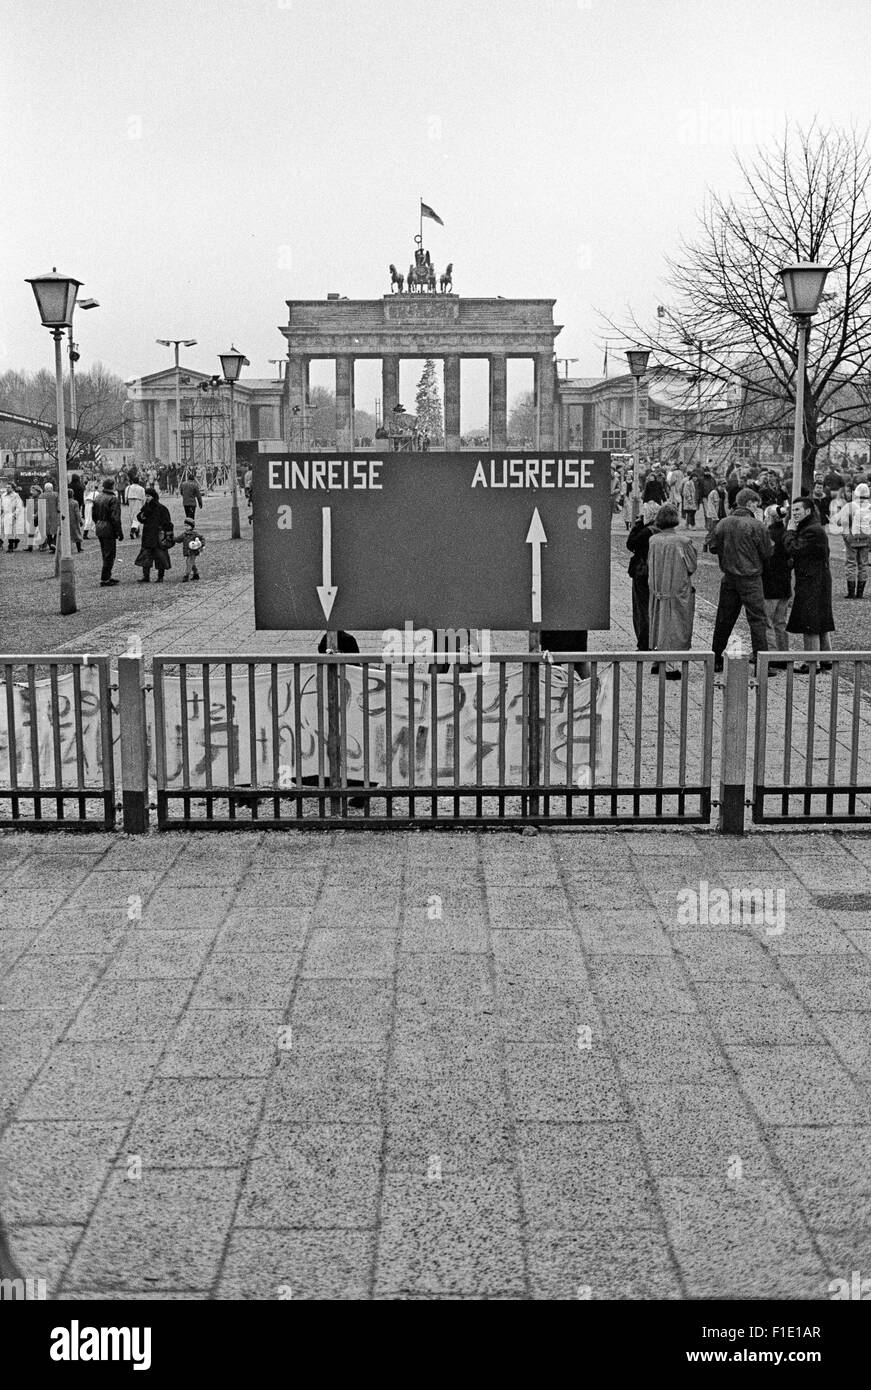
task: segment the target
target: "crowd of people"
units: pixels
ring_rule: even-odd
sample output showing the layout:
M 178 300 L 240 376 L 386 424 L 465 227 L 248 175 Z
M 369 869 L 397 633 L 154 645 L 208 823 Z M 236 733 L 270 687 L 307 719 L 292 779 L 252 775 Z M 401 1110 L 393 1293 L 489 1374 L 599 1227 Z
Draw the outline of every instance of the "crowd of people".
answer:
M 112 572 L 117 561 L 117 545 L 126 533 L 140 544 L 134 565 L 142 570 L 140 582 L 149 583 L 154 569 L 156 582 L 163 582 L 165 573 L 172 568 L 170 551 L 179 543 L 185 566 L 182 582 L 200 579 L 198 564 L 206 543 L 196 524 L 196 513 L 203 505 L 202 491 L 195 477 L 174 481 L 184 514 L 182 533 L 177 538 L 171 512 L 162 500 L 157 470 L 131 470 L 101 479 L 85 479 L 77 471 L 69 476 L 68 509 L 71 545 L 81 554 L 86 540 L 97 539 L 101 556 L 100 585 L 107 588 L 118 583 Z M 56 483 L 48 480 L 42 485 L 33 482 L 25 490 L 7 481 L 0 488 L 0 547 L 5 543 L 8 554 L 19 551 L 56 553 L 59 542 L 60 509 Z
M 699 561 L 694 537 L 698 515 L 705 531 L 702 549 L 717 556 L 722 576 L 712 642 L 716 670 L 722 670 L 726 647 L 742 608 L 750 630 L 753 668 L 759 651 L 789 652 L 789 633 L 800 636 L 805 652 L 831 652 L 834 628 L 830 542 L 839 539 L 844 547 L 846 598 L 860 601 L 865 595 L 871 539 L 871 490 L 863 475 L 843 474 L 832 468 L 816 477 L 811 494 L 791 499 L 784 480 L 775 470 L 764 470 L 755 477 L 732 468 L 724 477 L 699 468 L 689 472 L 653 467 L 639 480 L 643 512 L 632 525 L 627 517 L 634 627 L 639 651 L 690 651 L 696 602 L 693 578 Z M 611 489 L 620 506 L 631 505 L 632 477 Z M 666 664 L 666 679 L 680 679 L 681 670 Z M 768 670 L 781 671 L 787 663 L 772 661 Z M 805 675 L 811 668 L 804 662 L 794 669 Z M 832 664 L 820 660 L 818 669 L 830 669 Z

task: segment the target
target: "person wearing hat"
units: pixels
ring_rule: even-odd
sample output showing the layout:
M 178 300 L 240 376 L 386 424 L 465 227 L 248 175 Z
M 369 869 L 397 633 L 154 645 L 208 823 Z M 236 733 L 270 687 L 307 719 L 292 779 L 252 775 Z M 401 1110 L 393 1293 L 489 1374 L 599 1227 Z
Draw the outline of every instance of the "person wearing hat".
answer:
M 108 476 L 103 482 L 101 491 L 93 501 L 92 519 L 101 550 L 102 566 L 100 583 L 102 587 L 115 585 L 120 582 L 111 575 L 116 558 L 118 540 L 123 539 L 121 520 L 120 500 L 115 491 L 114 479 Z
M 649 603 L 650 599 L 648 549 L 654 530 L 656 517 L 660 508 L 656 502 L 643 503 L 642 516 L 635 522 L 626 540 L 627 549 L 633 554 L 628 566 L 628 573 L 632 582 L 632 607 L 633 625 L 637 641 L 637 651 L 650 651 L 649 628 Z
M 866 587 L 869 549 L 871 545 L 871 490 L 867 484 L 859 483 L 854 490 L 852 500 L 844 503 L 836 517 L 836 525 L 844 540 L 847 599 L 862 599 Z

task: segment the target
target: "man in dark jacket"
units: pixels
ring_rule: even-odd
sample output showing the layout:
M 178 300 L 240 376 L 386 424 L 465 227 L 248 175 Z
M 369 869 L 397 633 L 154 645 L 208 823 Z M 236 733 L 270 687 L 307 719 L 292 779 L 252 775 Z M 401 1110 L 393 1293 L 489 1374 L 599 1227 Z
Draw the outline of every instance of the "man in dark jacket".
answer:
M 715 657 L 715 671 L 723 670 L 723 653 L 743 605 L 750 629 L 754 664 L 758 651 L 767 649 L 767 625 L 762 576 L 765 563 L 771 555 L 773 547 L 767 529 L 753 513 L 759 504 L 759 495 L 746 487 L 737 493 L 733 513 L 718 523 L 709 541 L 709 550 L 718 555 L 722 576 L 712 644 Z
M 102 559 L 101 586 L 105 587 L 117 584 L 118 580 L 112 577 L 112 570 L 116 557 L 117 540 L 123 539 L 121 520 L 120 500 L 116 493 L 113 478 L 107 476 L 102 485 L 102 489 L 93 502 L 92 518 L 96 535 L 100 544 Z
M 810 498 L 803 496 L 793 501 L 792 514 L 784 538 L 784 546 L 793 563 L 795 575 L 795 597 L 787 626 L 788 631 L 802 634 L 805 652 L 832 651 L 831 634 L 834 630 L 831 596 L 832 592 L 828 539 Z M 807 663 L 795 667 L 796 673 L 806 674 L 810 671 Z M 818 663 L 818 670 L 830 670 L 832 663 Z
M 199 485 L 196 479 L 186 478 L 180 485 L 179 491 L 183 505 L 185 517 L 194 518 L 197 506 L 202 507 L 202 497 Z

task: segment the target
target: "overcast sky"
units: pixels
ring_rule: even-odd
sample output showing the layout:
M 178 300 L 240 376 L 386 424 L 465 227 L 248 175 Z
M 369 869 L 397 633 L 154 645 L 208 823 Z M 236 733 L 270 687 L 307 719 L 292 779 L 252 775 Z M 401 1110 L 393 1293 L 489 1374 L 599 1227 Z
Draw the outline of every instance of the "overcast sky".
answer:
M 603 360 L 597 311 L 653 313 L 663 298 L 664 258 L 693 227 L 707 185 L 725 189 L 735 182 L 734 157 L 775 134 L 785 119 L 869 122 L 870 0 L 483 0 L 353 0 L 0 0 L 3 142 L 0 368 L 49 365 L 50 343 L 24 278 L 54 266 L 80 279 L 102 307 L 76 319 L 83 365 L 97 357 L 126 378 L 155 370 L 171 359 L 155 337 L 195 336 L 190 365 L 216 371 L 218 351 L 233 339 L 251 359 L 251 376 L 272 375 L 268 359 L 281 356 L 288 297 L 375 297 L 388 290 L 388 262 L 408 268 L 420 195 L 443 217 L 445 228 L 424 222 L 425 240 L 438 270 L 452 260 L 456 294 L 555 297 L 559 355 L 579 358 L 571 374 L 599 374 Z M 483 413 L 483 376 L 469 372 L 464 422 Z M 358 377 L 357 402 L 370 408 L 378 377 L 371 368 Z M 401 380 L 403 394 L 420 369 L 409 367 Z M 520 372 L 509 383 L 511 395 L 528 384 Z

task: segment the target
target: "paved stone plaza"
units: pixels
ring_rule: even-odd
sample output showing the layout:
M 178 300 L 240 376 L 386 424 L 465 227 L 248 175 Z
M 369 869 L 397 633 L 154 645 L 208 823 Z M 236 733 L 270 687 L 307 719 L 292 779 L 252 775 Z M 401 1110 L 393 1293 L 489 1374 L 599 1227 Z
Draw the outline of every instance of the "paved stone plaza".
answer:
M 822 910 L 816 898 L 839 887 L 871 891 L 871 853 L 866 837 L 780 834 L 736 844 L 706 833 L 301 835 L 296 834 L 5 837 L 0 844 L 4 933 L 2 1205 L 14 1255 L 25 1275 L 45 1278 L 53 1295 L 281 1298 L 415 1296 L 593 1298 L 825 1298 L 828 1281 L 868 1268 L 871 1134 L 868 991 L 871 924 L 867 910 Z M 785 892 L 784 927 L 681 925 L 677 894 L 704 881 L 713 887 L 760 885 Z

